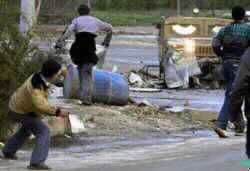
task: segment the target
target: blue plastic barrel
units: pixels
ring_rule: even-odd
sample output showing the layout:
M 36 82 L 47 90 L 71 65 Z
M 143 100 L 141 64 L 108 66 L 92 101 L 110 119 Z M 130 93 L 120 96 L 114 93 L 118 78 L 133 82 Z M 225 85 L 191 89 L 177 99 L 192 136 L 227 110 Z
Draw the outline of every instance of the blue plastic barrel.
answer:
M 121 75 L 116 73 L 109 72 L 101 70 L 94 69 L 93 72 L 93 79 L 94 83 L 93 92 L 93 102 L 97 102 L 102 103 L 116 105 L 125 105 L 128 103 L 129 95 L 129 88 L 128 83 L 125 78 Z M 70 64 L 68 67 L 68 73 L 65 79 L 64 84 L 64 97 L 68 99 L 79 99 L 79 78 L 77 69 L 74 65 Z

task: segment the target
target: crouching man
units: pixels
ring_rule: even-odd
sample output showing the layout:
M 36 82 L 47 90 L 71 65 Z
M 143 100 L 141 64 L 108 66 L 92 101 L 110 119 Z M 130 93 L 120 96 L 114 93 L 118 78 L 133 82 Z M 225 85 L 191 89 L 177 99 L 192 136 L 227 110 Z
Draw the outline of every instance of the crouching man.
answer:
M 64 117 L 68 116 L 68 112 L 63 110 L 58 107 L 54 106 L 48 102 L 48 89 L 51 83 L 55 80 L 61 75 L 65 75 L 65 70 L 63 70 L 60 64 L 53 60 L 49 60 L 44 63 L 42 67 L 41 72 L 35 73 L 28 78 L 21 87 L 17 89 L 12 96 L 9 102 L 9 110 L 8 117 L 12 120 L 16 122 L 21 124 L 21 128 L 9 139 L 6 145 L 2 150 L 3 158 L 17 160 L 16 153 L 22 146 L 27 139 L 33 134 L 36 139 L 36 143 L 33 151 L 28 169 L 35 170 L 47 170 L 51 169 L 44 163 L 48 155 L 50 143 L 50 135 L 49 128 L 43 123 L 42 119 L 44 115 L 48 115 L 60 117 Z

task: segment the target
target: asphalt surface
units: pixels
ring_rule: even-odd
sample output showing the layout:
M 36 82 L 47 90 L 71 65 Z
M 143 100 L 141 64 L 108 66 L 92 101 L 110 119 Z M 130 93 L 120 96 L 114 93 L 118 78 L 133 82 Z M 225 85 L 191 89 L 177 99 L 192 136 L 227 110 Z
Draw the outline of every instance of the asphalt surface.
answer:
M 111 44 L 106 57 L 105 62 L 104 69 L 108 70 L 112 70 L 112 69 L 115 65 L 118 69 L 118 72 L 123 73 L 129 72 L 129 71 L 133 70 L 137 70 L 141 69 L 144 65 L 150 65 L 154 64 L 155 65 L 159 65 L 158 54 L 158 49 L 156 40 L 156 36 L 139 36 L 141 35 L 135 36 L 123 35 L 121 36 L 114 36 L 111 42 Z
M 76 146 L 64 149 L 52 149 L 47 163 L 56 171 L 115 171 L 174 171 L 188 170 L 197 171 L 203 170 L 204 171 L 237 171 L 246 170 L 246 167 L 240 165 L 240 161 L 246 159 L 244 152 L 244 137 L 232 137 L 228 139 L 220 139 L 215 136 L 205 137 L 194 138 L 179 142 L 171 141 L 163 143 L 163 142 L 152 145 L 131 146 L 123 145 L 118 146 L 116 145 L 110 149 L 103 149 L 92 152 L 86 150 L 88 146 Z M 0 171 L 24 171 L 29 159 L 30 151 L 22 151 L 18 154 L 20 159 L 17 161 L 5 161 L 0 159 Z
M 127 161 L 119 162 L 114 164 L 88 167 L 82 170 L 97 171 L 110 171 L 114 170 L 125 171 L 131 170 L 136 171 L 179 171 L 183 170 L 202 171 L 235 171 L 246 170 L 246 168 L 240 165 L 240 160 L 244 158 L 244 153 L 242 145 L 242 139 L 226 140 L 215 140 L 217 139 L 209 140 L 204 139 L 202 140 L 194 140 L 180 144 L 176 145 L 173 149 L 170 147 L 162 146 L 146 148 L 143 150 L 148 151 L 142 154 L 145 159 L 141 160 Z M 79 169 L 75 169 L 76 171 L 80 170 Z M 130 156 L 133 157 L 133 155 Z

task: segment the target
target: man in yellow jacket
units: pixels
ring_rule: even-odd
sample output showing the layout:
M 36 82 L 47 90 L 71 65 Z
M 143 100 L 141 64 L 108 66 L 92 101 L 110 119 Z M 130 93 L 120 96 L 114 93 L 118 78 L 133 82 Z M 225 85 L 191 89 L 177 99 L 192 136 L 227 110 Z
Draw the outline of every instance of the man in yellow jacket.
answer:
M 49 60 L 44 63 L 42 67 L 41 72 L 31 75 L 24 83 L 21 87 L 16 90 L 10 99 L 9 104 L 9 111 L 8 115 L 10 119 L 21 124 L 21 128 L 10 138 L 6 145 L 2 150 L 4 158 L 9 159 L 17 159 L 16 153 L 30 136 L 32 133 L 36 138 L 36 144 L 33 151 L 30 163 L 27 169 L 36 170 L 47 170 L 51 169 L 44 163 L 48 156 L 50 141 L 50 135 L 49 128 L 43 123 L 41 119 L 44 115 L 48 115 L 60 117 L 64 117 L 68 116 L 68 112 L 61 109 L 53 105 L 48 102 L 48 93 L 49 85 L 61 75 L 63 74 L 65 75 L 66 70 L 63 70 L 60 64 L 53 60 Z

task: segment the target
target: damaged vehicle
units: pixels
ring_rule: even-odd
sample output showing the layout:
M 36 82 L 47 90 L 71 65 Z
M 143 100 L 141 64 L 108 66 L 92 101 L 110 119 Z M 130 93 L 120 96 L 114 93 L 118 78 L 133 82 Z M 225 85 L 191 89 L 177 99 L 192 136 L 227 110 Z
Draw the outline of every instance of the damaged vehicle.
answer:
M 158 26 L 159 32 L 159 36 L 158 40 L 159 50 L 160 77 L 165 83 L 168 88 L 177 88 L 181 87 L 184 88 L 197 86 L 201 86 L 203 80 L 210 81 L 219 84 L 223 79 L 221 72 L 221 62 L 220 58 L 215 55 L 212 49 L 211 43 L 213 37 L 222 27 L 231 22 L 231 20 L 227 19 L 208 18 L 202 17 L 184 17 L 179 16 L 175 17 L 162 18 L 161 22 Z

